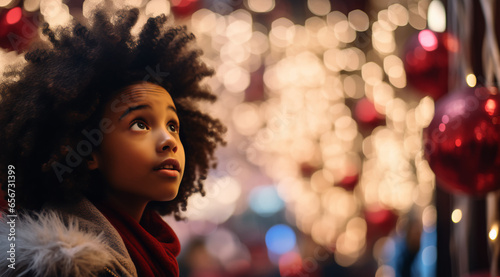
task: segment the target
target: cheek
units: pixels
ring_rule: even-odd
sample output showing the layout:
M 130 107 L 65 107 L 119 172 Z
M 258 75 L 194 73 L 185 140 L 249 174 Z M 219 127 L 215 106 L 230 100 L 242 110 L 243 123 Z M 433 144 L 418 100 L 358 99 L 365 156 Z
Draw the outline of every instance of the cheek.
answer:
M 184 147 L 183 147 L 182 143 L 180 143 L 178 149 L 177 157 L 181 163 L 182 167 L 185 168 L 185 160 L 186 160 Z
M 139 183 L 143 180 L 146 173 L 149 172 L 142 161 L 139 157 L 130 155 L 129 151 L 115 151 L 118 149 L 112 149 L 112 151 L 106 151 L 107 157 L 103 159 L 104 163 L 99 169 L 110 187 L 116 190 L 134 190 Z
M 102 145 L 100 153 L 101 157 L 99 167 L 103 173 L 109 177 L 119 177 L 112 175 L 117 175 L 121 176 L 128 175 L 127 173 L 133 173 L 142 166 L 147 166 L 147 157 L 148 153 L 143 144 L 131 141 L 116 139 L 112 136 L 104 139 Z

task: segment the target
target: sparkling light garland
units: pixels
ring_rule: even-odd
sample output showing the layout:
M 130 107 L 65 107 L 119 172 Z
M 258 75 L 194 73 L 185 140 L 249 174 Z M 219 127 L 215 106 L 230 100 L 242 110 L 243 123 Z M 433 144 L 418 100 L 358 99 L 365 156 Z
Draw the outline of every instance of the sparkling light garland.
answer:
M 286 18 L 275 19 L 268 30 L 252 20 L 251 14 L 241 9 L 225 16 L 204 9 L 196 12 L 191 18 L 191 25 L 208 57 L 208 61 L 217 71 L 217 77 L 210 83 L 227 105 L 217 106 L 215 113 L 232 114 L 227 123 L 233 131 L 229 145 L 245 153 L 248 161 L 257 166 L 274 181 L 289 213 L 293 215 L 294 223 L 303 232 L 310 235 L 315 242 L 335 250 L 336 262 L 345 266 L 353 264 L 366 250 L 367 221 L 364 213 L 382 209 L 391 210 L 398 215 L 404 215 L 416 206 L 421 213 L 431 205 L 434 188 L 434 175 L 422 157 L 421 130 L 428 125 L 433 113 L 433 101 L 428 97 L 420 100 L 410 97 L 397 90 L 407 87 L 402 61 L 397 55 L 395 31 L 409 23 L 421 29 L 425 26 L 425 14 L 422 10 L 422 2 L 414 1 L 407 8 L 400 4 L 393 4 L 379 11 L 375 22 L 369 22 L 369 16 L 361 10 L 355 10 L 346 15 L 337 10 L 307 19 L 304 25 L 298 25 Z M 365 98 L 374 104 L 376 111 L 386 117 L 386 124 L 363 134 L 348 103 Z M 245 102 L 246 94 L 253 93 L 250 80 L 261 73 L 263 78 L 264 94 L 258 101 Z M 359 175 L 359 184 L 352 190 L 342 187 L 339 182 Z M 432 226 L 436 217 L 425 216 L 425 226 Z M 310 7 L 323 5 L 322 1 L 308 1 Z M 367 41 L 372 45 L 362 45 L 362 41 Z

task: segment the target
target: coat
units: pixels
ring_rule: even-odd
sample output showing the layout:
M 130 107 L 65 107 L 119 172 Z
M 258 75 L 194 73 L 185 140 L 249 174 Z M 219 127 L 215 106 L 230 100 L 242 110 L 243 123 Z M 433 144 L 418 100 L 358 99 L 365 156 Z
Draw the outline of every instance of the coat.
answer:
M 15 276 L 110 276 L 137 277 L 136 269 L 130 257 L 123 241 L 117 231 L 103 215 L 89 200 L 84 198 L 76 203 L 65 205 L 46 205 L 41 212 L 21 215 L 1 214 L 0 225 L 0 277 Z

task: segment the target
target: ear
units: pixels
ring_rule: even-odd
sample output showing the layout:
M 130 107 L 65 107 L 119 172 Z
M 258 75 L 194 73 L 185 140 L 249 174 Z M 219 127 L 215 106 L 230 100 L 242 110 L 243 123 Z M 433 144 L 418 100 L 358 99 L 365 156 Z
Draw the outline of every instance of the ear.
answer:
M 87 165 L 89 170 L 94 170 L 98 168 L 99 168 L 98 156 L 96 152 L 94 150 L 91 154 L 91 155 L 87 161 Z

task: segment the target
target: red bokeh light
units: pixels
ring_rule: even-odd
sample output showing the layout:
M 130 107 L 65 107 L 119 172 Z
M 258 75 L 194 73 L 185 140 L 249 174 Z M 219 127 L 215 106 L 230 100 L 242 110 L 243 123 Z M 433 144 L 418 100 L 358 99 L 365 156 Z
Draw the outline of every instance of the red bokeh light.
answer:
M 434 51 L 438 46 L 438 41 L 436 36 L 432 31 L 428 30 L 421 30 L 418 35 L 418 39 L 423 48 L 427 51 Z
M 358 119 L 364 123 L 368 123 L 373 122 L 379 119 L 379 115 L 373 103 L 369 100 L 365 98 L 362 98 L 358 103 L 355 108 L 355 115 Z
M 292 251 L 282 255 L 279 259 L 279 269 L 282 277 L 283 276 L 292 276 L 300 273 L 300 272 L 302 268 L 302 259 L 300 255 L 297 253 Z
M 7 23 L 8 24 L 12 25 L 17 23 L 21 20 L 22 16 L 22 11 L 20 7 L 15 7 L 8 11 L 5 18 Z
M 485 105 L 485 110 L 489 115 L 493 115 L 495 113 L 496 107 L 496 102 L 492 99 L 488 99 Z
M 6 49 L 8 51 L 16 51 L 20 53 L 26 50 L 31 43 L 33 41 L 37 39 L 39 35 L 38 28 L 39 30 L 39 21 L 36 15 L 28 13 L 25 13 L 21 7 L 14 7 L 10 9 L 0 9 L 0 48 Z

